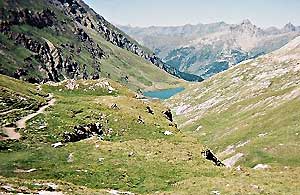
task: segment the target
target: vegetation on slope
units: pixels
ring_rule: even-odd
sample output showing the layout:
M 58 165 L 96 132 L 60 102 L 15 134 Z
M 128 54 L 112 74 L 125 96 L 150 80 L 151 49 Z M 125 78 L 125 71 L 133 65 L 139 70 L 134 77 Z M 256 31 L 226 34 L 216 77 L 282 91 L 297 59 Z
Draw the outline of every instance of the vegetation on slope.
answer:
M 70 8 L 61 8 L 62 4 L 59 1 L 55 2 L 45 0 L 37 2 L 28 0 L 25 1 L 3 1 L 0 5 L 3 21 L 1 21 L 0 46 L 0 73 L 31 82 L 41 82 L 51 80 L 60 81 L 66 78 L 71 78 L 80 79 L 84 77 L 91 78 L 99 78 L 97 77 L 111 78 L 116 81 L 121 82 L 132 89 L 144 89 L 149 87 L 158 88 L 166 87 L 181 82 L 163 70 L 138 55 L 133 53 L 132 48 L 122 48 L 117 45 L 112 37 L 106 38 L 108 35 L 100 32 L 97 28 L 91 25 L 110 25 L 111 35 L 115 31 L 122 34 L 129 42 L 124 43 L 139 47 L 136 42 L 114 27 L 106 22 L 96 18 L 96 14 L 86 7 L 87 15 L 82 18 L 82 7 L 78 7 L 73 11 L 64 11 Z M 78 6 L 85 3 L 81 2 L 80 4 L 73 4 Z M 88 22 L 86 26 L 82 24 Z
M 20 140 L 11 140 L 1 141 L 0 166 L 1 192 L 39 192 L 43 190 L 61 191 L 65 194 L 111 194 L 111 190 L 128 191 L 139 194 L 183 194 L 200 193 L 207 194 L 217 191 L 223 194 L 248 193 L 253 194 L 266 193 L 275 194 L 279 192 L 295 193 L 300 183 L 291 178 L 299 178 L 299 172 L 297 167 L 284 168 L 285 174 L 280 174 L 283 168 L 278 168 L 267 171 L 255 171 L 245 168 L 238 170 L 230 170 L 224 167 L 216 167 L 200 155 L 203 147 L 196 137 L 191 136 L 176 129 L 175 125 L 167 119 L 163 113 L 167 108 L 158 101 L 136 99 L 135 94 L 126 88 L 111 80 L 104 79 L 95 81 L 78 81 L 73 85 L 74 89 L 70 90 L 70 81 L 53 84 L 42 85 L 42 93 L 52 93 L 56 99 L 55 105 L 49 108 L 43 113 L 28 121 L 25 129 L 17 129 L 21 135 Z M 104 133 L 101 139 L 96 136 L 76 142 L 64 142 L 64 133 L 74 131 L 74 126 L 100 122 Z M 10 78 L 12 89 L 21 82 Z M 31 89 L 35 86 L 22 82 L 23 89 Z M 55 148 L 50 145 L 61 141 L 63 146 Z M 58 186 L 53 190 L 48 183 L 53 183 Z M 164 131 L 171 131 L 173 135 L 165 135 Z M 154 114 L 148 112 L 147 105 L 153 110 Z M 13 188 L 7 191 L 7 186 Z
M 181 128 L 186 130 L 191 134 L 199 139 L 203 143 L 213 148 L 224 159 L 239 153 L 245 154 L 239 163 L 253 168 L 256 164 L 267 164 L 273 166 L 299 166 L 299 137 L 300 130 L 299 125 L 300 118 L 299 117 L 299 80 L 300 76 L 299 59 L 299 37 L 283 48 L 271 54 L 243 64 L 241 64 L 200 84 L 193 84 L 183 93 L 170 100 L 170 104 L 176 108 L 178 122 L 182 124 Z

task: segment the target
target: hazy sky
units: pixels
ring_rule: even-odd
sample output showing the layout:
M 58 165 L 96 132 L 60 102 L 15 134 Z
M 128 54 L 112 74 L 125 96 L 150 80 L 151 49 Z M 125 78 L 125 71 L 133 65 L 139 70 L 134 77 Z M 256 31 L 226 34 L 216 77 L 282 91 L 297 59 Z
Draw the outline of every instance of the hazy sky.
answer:
M 147 26 L 156 25 L 163 26 L 204 23 L 209 23 L 223 21 L 227 23 L 239 23 L 244 19 L 249 19 L 255 24 L 261 27 L 275 26 L 280 27 L 289 22 L 291 22 L 295 25 L 300 25 L 300 0 L 85 0 L 96 12 L 103 16 L 109 21 L 115 24 L 139 26 Z

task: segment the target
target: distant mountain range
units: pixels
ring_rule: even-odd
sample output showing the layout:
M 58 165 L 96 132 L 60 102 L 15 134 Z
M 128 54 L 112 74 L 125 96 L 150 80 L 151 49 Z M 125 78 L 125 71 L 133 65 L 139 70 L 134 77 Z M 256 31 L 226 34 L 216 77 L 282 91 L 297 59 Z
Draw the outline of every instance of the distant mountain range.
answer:
M 139 43 L 151 49 L 167 64 L 183 72 L 195 74 L 204 78 L 207 78 L 232 66 L 244 60 L 250 59 L 275 50 L 281 47 L 300 34 L 300 27 L 289 23 L 282 28 L 271 27 L 264 29 L 260 28 L 253 24 L 249 20 L 245 20 L 238 24 L 229 24 L 222 22 L 207 24 L 189 25 L 169 27 L 158 27 L 154 26 L 148 27 L 144 27 L 118 26 L 124 31 L 132 37 L 136 39 Z

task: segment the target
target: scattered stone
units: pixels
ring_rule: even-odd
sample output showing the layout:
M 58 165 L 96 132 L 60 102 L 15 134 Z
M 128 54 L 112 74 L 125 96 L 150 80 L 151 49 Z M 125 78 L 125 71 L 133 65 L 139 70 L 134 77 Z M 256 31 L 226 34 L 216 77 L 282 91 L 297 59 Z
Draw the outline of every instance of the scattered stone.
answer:
M 254 189 L 259 189 L 259 186 L 258 185 L 250 184 L 250 186 Z
M 130 157 L 134 155 L 134 152 L 132 151 L 128 153 L 128 157 Z
M 110 193 L 112 195 L 134 195 L 134 193 L 130 192 L 126 191 L 128 192 L 123 192 L 116 190 L 110 190 L 106 192 Z
M 136 94 L 135 97 L 137 99 L 147 99 L 144 95 L 140 94 Z
M 259 137 L 263 137 L 269 134 L 267 133 L 262 133 L 257 136 Z
M 104 133 L 102 129 L 102 125 L 99 123 L 90 123 L 90 124 L 83 126 L 84 125 L 79 125 L 74 127 L 74 132 L 64 132 L 64 141 L 67 142 L 76 142 L 85 139 L 90 138 L 95 135 L 99 136 L 101 137 Z
M 15 189 L 10 185 L 5 185 L 1 186 L 1 188 L 9 192 L 10 191 L 15 191 Z
M 164 135 L 171 135 L 174 134 L 170 131 L 166 130 L 164 133 Z
M 58 142 L 51 145 L 51 146 L 55 148 L 62 147 L 63 146 L 62 142 Z
M 200 125 L 200 127 L 199 125 L 195 131 L 196 131 L 196 132 L 202 129 L 204 127 Z
M 39 129 L 43 129 L 47 127 L 46 125 L 41 125 L 43 126 L 39 126 Z
M 270 169 L 272 167 L 270 165 L 262 164 L 257 164 L 257 165 L 253 167 L 253 169 L 258 170 Z
M 120 109 L 115 102 L 113 105 L 112 103 L 111 109 L 114 109 L 119 110 Z
M 201 152 L 202 156 L 206 158 L 206 159 L 214 162 L 216 166 L 226 166 L 219 160 L 218 159 L 208 148 L 207 150 L 205 150 Z
M 70 163 L 74 161 L 74 158 L 73 153 L 70 153 L 67 159 L 67 162 Z
M 99 157 L 98 160 L 99 162 L 103 162 L 104 160 L 104 158 L 103 157 Z
M 137 122 L 140 124 L 145 124 L 145 121 L 141 118 L 143 117 L 139 116 Z
M 40 191 L 39 190 L 38 195 L 63 195 L 63 193 L 62 192 L 52 191 L 46 191 L 42 190 L 44 191 Z
M 215 190 L 213 192 L 212 190 L 210 194 L 213 195 L 221 195 L 221 193 L 219 191 Z
M 146 108 L 148 113 L 152 114 L 153 116 L 154 112 L 151 108 L 152 107 L 148 106 Z
M 242 153 L 238 153 L 232 156 L 233 157 L 228 158 L 222 162 L 224 163 L 226 167 L 230 167 L 234 166 L 237 161 L 242 157 L 245 155 Z
M 71 80 L 68 80 L 66 85 L 64 86 L 68 89 L 71 90 L 78 89 L 79 86 L 74 79 L 69 79 Z
M 37 169 L 33 169 L 35 168 L 27 170 L 19 169 L 17 169 L 13 172 L 18 173 L 29 173 L 37 171 Z
M 169 121 L 173 122 L 173 118 L 172 114 L 171 109 L 166 110 L 165 112 L 163 112 L 165 116 Z

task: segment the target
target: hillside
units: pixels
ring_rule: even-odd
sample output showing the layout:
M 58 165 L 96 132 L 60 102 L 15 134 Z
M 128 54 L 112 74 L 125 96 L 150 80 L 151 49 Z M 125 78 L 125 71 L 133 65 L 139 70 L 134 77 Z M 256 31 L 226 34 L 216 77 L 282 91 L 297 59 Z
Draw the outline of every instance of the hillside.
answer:
M 31 99 L 39 100 L 35 104 L 39 107 L 38 102 L 50 102 L 49 98 L 56 99 L 55 103 L 35 117 L 27 121 L 25 128 L 15 129 L 21 136 L 17 139 L 12 139 L 5 137 L 0 143 L 0 193 L 8 194 L 25 193 L 48 194 L 155 194 L 189 194 L 193 193 L 208 194 L 214 193 L 229 194 L 244 193 L 255 194 L 264 193 L 275 194 L 286 193 L 295 194 L 298 190 L 300 176 L 298 167 L 292 166 L 288 168 L 274 167 L 270 170 L 260 171 L 245 167 L 231 170 L 224 167 L 217 167 L 211 162 L 203 158 L 200 154 L 204 147 L 197 138 L 179 130 L 162 112 L 168 109 L 158 101 L 148 101 L 144 99 L 136 99 L 135 94 L 112 80 L 102 79 L 95 81 L 65 81 L 53 84 L 33 85 L 0 75 L 1 81 L 5 80 L 6 84 L 1 84 L 1 89 L 12 92 L 18 100 Z M 12 128 L 15 121 L 26 113 L 14 110 L 8 116 Z M 34 113 L 38 109 L 25 108 L 27 113 Z M 52 93 L 52 98 L 46 95 Z M 22 85 L 22 89 L 15 87 Z M 2 100 L 2 104 L 9 103 Z M 2 109 L 1 113 L 8 111 Z
M 278 49 L 300 34 L 300 27 L 297 27 L 290 23 L 286 24 L 283 28 L 279 29 L 274 27 L 265 29 L 260 28 L 253 24 L 249 20 L 245 20 L 238 24 L 229 24 L 222 22 L 207 24 L 188 25 L 169 27 L 157 27 L 155 26 L 142 28 L 138 27 L 120 26 L 121 29 L 137 40 L 143 45 L 153 50 L 167 64 L 184 72 L 199 75 L 205 79 L 219 72 L 223 71 L 236 64 L 244 60 L 251 59 Z
M 180 70 L 165 63 L 148 49 L 135 41 L 90 8 L 81 0 L 0 0 L 0 184 L 0 195 L 19 194 L 56 195 L 80 194 L 89 195 L 136 195 L 140 194 L 177 195 L 203 194 L 218 195 L 257 194 L 298 194 L 300 190 L 299 132 L 300 83 L 300 36 L 279 49 L 271 53 L 229 68 L 229 69 L 202 82 L 189 82 L 183 80 L 200 81 L 204 78 Z M 165 100 L 147 97 L 145 92 L 162 94 L 168 92 L 168 97 L 179 91 L 176 96 Z M 290 24 L 284 28 L 287 33 L 286 42 L 295 35 L 296 27 Z M 281 36 L 282 30 L 267 29 L 268 33 Z M 218 23 L 207 29 L 207 31 L 219 30 Z M 187 26 L 183 28 L 192 34 L 193 26 Z M 181 33 L 174 28 L 170 32 Z M 228 24 L 220 24 L 225 28 Z
M 0 3 L 1 16 L 0 29 L 0 73 L 16 78 L 35 83 L 51 81 L 57 82 L 68 78 L 75 79 L 97 79 L 101 77 L 111 78 L 128 86 L 133 89 L 152 87 L 162 87 L 180 82 L 180 81 L 163 70 L 168 71 L 158 58 L 152 54 L 150 50 L 144 48 L 108 22 L 101 16 L 97 14 L 82 1 L 51 1 L 43 0 L 38 2 L 29 0 L 23 1 L 2 1 Z
M 246 166 L 253 167 L 258 164 L 267 164 L 271 166 L 287 166 L 296 167 L 300 166 L 298 149 L 300 144 L 299 139 L 299 117 L 300 95 L 299 91 L 300 73 L 300 37 L 297 37 L 285 46 L 267 55 L 237 65 L 224 72 L 214 76 L 200 84 L 191 84 L 185 92 L 173 97 L 169 100 L 168 105 L 173 108 L 176 113 L 176 118 L 181 128 L 199 139 L 203 143 L 213 148 L 223 160 L 235 156 L 242 156 L 237 163 Z

